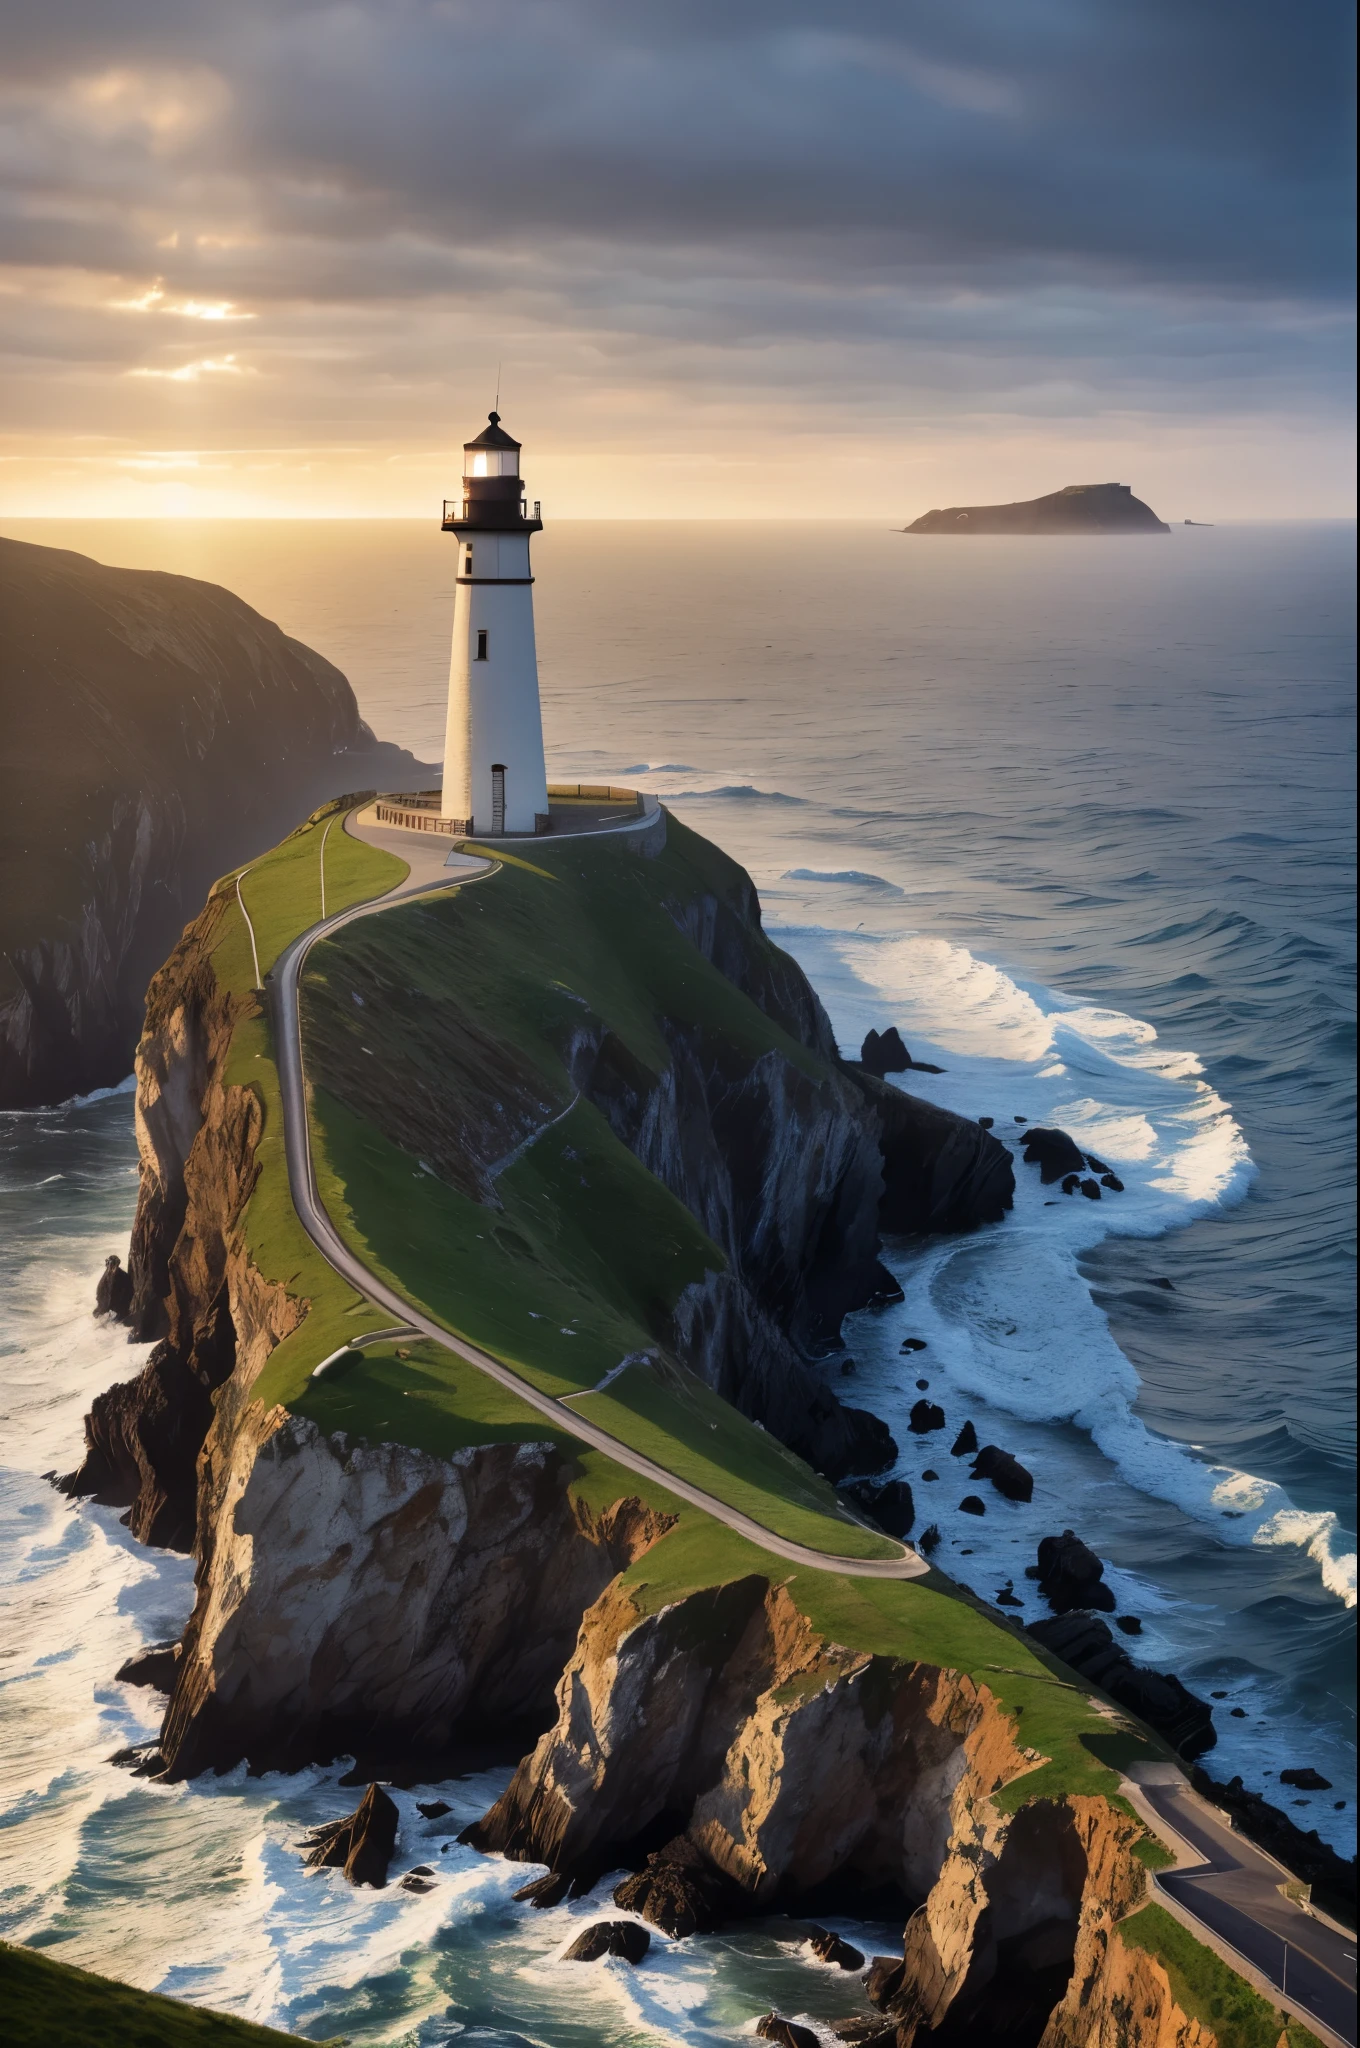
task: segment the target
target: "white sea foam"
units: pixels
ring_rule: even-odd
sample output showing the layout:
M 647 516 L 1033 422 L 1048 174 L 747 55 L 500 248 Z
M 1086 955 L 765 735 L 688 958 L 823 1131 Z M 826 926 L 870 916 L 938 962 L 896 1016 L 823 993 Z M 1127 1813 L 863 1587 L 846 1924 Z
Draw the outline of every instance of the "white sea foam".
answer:
M 1296 1545 L 1317 1563 L 1323 1586 L 1349 1606 L 1356 1601 L 1356 1559 L 1334 1514 L 1302 1512 L 1274 1482 L 1202 1459 L 1193 1448 L 1151 1431 L 1135 1412 L 1140 1384 L 1081 1273 L 1077 1259 L 1108 1235 L 1155 1237 L 1244 1198 L 1255 1171 L 1244 1136 L 1194 1054 L 1166 1046 L 1146 1021 L 1066 1000 L 938 938 L 794 926 L 774 934 L 801 962 L 824 1000 L 844 1048 L 851 1052 L 869 1026 L 898 1023 L 913 1054 L 944 1066 L 944 1074 L 911 1074 L 910 1091 L 973 1117 L 992 1114 L 996 1133 L 1016 1151 L 1015 1211 L 1002 1223 L 965 1240 L 935 1239 L 905 1259 L 889 1257 L 912 1300 L 913 1327 L 930 1340 L 932 1362 L 960 1390 L 1029 1422 L 1070 1422 L 1085 1432 L 1131 1485 L 1212 1526 L 1220 1540 L 1239 1546 Z M 1019 1156 L 1025 1127 L 1037 1124 L 1065 1129 L 1125 1183 L 1096 1203 L 1043 1184 Z

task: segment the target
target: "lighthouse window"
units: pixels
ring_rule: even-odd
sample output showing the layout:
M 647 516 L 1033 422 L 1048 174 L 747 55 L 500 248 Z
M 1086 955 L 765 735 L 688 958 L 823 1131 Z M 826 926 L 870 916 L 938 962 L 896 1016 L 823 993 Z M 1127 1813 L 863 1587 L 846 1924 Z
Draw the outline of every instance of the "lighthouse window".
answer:
M 477 637 L 476 660 L 485 661 L 488 657 L 488 645 L 489 635 L 487 630 L 478 630 Z
M 466 550 L 465 565 L 465 572 L 470 576 L 473 568 L 473 549 L 469 545 Z

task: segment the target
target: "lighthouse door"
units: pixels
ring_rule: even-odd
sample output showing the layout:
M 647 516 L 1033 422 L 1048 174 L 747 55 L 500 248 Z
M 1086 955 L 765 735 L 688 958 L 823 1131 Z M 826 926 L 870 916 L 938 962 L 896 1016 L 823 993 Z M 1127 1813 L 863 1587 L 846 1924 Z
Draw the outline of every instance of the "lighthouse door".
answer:
M 505 829 L 505 784 L 506 770 L 503 764 L 493 764 L 491 772 L 492 776 L 492 835 L 504 834 Z

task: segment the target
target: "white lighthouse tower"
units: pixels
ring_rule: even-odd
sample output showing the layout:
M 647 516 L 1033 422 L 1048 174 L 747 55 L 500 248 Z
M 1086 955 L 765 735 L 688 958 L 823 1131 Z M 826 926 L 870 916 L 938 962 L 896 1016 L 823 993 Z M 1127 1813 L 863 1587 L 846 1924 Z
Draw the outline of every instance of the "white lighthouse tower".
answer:
M 528 517 L 519 472 L 520 444 L 503 431 L 497 411 L 490 413 L 488 427 L 465 447 L 463 496 L 444 505 L 443 531 L 456 535 L 458 551 L 441 810 L 461 830 L 481 837 L 547 829 L 548 802 L 533 618 L 529 540 L 542 526 L 537 502 Z

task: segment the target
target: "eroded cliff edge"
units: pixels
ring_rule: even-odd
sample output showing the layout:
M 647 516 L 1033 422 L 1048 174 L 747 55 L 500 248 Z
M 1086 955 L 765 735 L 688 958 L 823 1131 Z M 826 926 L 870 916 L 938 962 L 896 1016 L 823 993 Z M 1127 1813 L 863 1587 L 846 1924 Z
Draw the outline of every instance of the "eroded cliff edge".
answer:
M 233 899 L 215 895 L 153 985 L 138 1066 L 143 1185 L 130 1263 L 134 1330 L 161 1339 L 140 1377 L 96 1403 L 77 1487 L 123 1503 L 146 1540 L 195 1543 L 198 1590 L 156 1761 L 175 1776 L 248 1757 L 255 1767 L 380 1746 L 424 1754 L 488 1724 L 518 1734 L 528 1754 L 482 1831 L 486 1845 L 592 1881 L 612 1861 L 636 1864 L 634 1906 L 663 1925 L 677 1895 L 716 1915 L 859 1888 L 896 1897 L 909 1917 L 902 1966 L 878 1974 L 875 1994 L 893 2039 L 1090 2040 L 1092 2011 L 1115 2013 L 1132 1971 L 1154 2040 L 1194 2041 L 1154 1963 L 1124 1953 L 1111 1923 L 1139 1894 L 1134 1824 L 1107 1803 L 1114 1777 L 1082 1740 L 1111 1728 L 1029 1647 L 940 1580 L 875 1588 L 825 1572 L 772 1573 L 768 1555 L 625 1472 L 416 1345 L 343 1346 L 386 1319 L 306 1261 L 289 1238 L 267 1027 L 240 963 Z M 987 1135 L 845 1070 L 806 980 L 763 936 L 748 879 L 674 823 L 665 856 L 601 878 L 549 851 L 487 911 L 471 893 L 365 921 L 318 952 L 304 1010 L 323 1186 L 372 1259 L 418 1252 L 426 1213 L 444 1250 L 486 1246 L 462 1278 L 503 1275 L 480 1309 L 494 1331 L 538 1286 L 578 1288 L 555 1349 L 527 1326 L 520 1337 L 526 1371 L 609 1345 L 640 1410 L 716 1429 L 702 1403 L 718 1395 L 829 1470 L 862 1470 L 882 1454 L 877 1432 L 838 1401 L 817 1362 L 845 1312 L 885 1287 L 876 1241 L 886 1182 L 901 1215 L 967 1225 L 1004 1212 L 1010 1161 Z M 788 1483 L 825 1516 L 811 1470 Z M 594 950 L 629 914 L 628 946 Z M 1076 1996 L 1083 2032 L 1060 2030 Z

